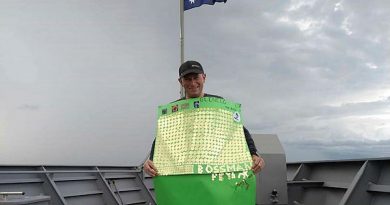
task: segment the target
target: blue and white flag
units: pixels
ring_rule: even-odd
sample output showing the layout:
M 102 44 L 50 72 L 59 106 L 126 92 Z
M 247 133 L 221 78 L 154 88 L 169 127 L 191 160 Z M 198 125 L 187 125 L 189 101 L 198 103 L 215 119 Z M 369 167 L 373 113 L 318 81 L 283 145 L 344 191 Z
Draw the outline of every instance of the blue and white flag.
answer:
M 188 10 L 193 8 L 201 6 L 202 4 L 206 4 L 213 5 L 216 3 L 214 2 L 222 2 L 226 3 L 227 0 L 183 0 L 184 2 L 184 10 Z

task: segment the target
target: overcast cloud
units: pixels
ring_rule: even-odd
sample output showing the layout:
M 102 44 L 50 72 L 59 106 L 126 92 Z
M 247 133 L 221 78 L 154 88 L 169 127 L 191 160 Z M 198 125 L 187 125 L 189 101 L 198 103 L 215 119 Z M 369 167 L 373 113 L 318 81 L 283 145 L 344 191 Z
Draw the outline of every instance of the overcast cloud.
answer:
M 154 1 L 136 0 L 120 1 L 0 0 L 0 164 L 137 165 L 146 157 L 155 132 L 157 106 L 175 100 L 179 96 L 177 79 L 179 62 L 179 6 L 177 1 Z M 242 103 L 245 123 L 252 133 L 273 133 L 279 136 L 289 161 L 375 157 L 390 157 L 390 21 L 390 0 L 339 0 L 335 1 L 307 0 L 254 0 L 238 1 L 230 0 L 225 4 L 207 5 L 187 11 L 185 15 L 185 59 L 195 59 L 202 63 L 207 73 L 206 91 Z

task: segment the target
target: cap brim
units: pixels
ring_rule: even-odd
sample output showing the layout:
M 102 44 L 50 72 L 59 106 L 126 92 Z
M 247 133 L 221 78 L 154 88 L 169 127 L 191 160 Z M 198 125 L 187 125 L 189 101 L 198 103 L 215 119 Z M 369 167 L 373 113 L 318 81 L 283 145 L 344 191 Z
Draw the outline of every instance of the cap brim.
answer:
M 188 70 L 187 70 L 180 75 L 180 77 L 182 77 L 188 74 L 193 73 L 199 74 L 203 74 L 204 72 L 198 69 L 190 69 Z

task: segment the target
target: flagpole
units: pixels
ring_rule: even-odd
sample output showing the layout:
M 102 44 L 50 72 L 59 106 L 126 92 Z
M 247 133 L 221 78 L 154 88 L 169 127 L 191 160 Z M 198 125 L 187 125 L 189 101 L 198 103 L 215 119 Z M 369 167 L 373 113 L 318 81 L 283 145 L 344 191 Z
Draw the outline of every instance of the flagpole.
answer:
M 179 0 L 180 4 L 180 66 L 184 61 L 184 0 Z M 182 86 L 180 86 L 180 95 L 181 97 L 185 97 L 185 92 Z

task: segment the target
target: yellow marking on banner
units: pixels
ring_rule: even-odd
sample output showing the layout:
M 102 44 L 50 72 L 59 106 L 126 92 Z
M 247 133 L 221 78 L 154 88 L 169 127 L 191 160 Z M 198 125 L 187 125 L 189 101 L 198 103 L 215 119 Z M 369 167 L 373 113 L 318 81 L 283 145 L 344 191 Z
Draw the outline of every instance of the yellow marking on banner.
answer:
M 251 159 L 244 135 L 242 124 L 238 123 L 233 120 L 233 112 L 218 108 L 200 108 L 194 110 L 174 113 L 160 117 L 158 121 L 158 127 L 155 151 L 154 162 L 160 175 L 194 174 L 194 168 L 198 165 L 208 165 L 217 169 L 212 169 L 211 173 L 220 173 L 225 172 L 225 169 L 218 169 L 219 167 L 236 165 L 237 170 L 230 170 L 230 172 L 235 171 L 241 171 L 247 169 L 248 166 L 242 167 L 239 165 L 251 163 Z

